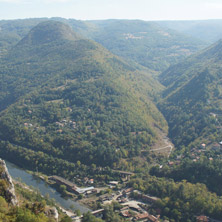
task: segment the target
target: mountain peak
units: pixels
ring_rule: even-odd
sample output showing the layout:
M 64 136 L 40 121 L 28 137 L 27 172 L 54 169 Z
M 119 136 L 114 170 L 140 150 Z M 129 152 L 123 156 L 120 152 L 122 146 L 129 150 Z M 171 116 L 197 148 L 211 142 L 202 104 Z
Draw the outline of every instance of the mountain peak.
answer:
M 73 41 L 79 39 L 79 37 L 68 25 L 61 22 L 55 21 L 46 21 L 40 23 L 32 29 L 26 37 L 21 40 L 19 44 L 42 44 L 51 42 L 59 40 L 66 40 Z

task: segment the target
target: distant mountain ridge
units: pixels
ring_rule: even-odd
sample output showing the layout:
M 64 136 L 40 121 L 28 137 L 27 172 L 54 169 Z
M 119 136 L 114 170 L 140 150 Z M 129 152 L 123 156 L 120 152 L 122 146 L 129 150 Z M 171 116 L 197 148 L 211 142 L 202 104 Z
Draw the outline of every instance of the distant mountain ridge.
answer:
M 155 22 L 148 22 L 137 20 L 113 20 L 91 21 L 83 21 L 71 19 L 55 18 L 50 19 L 44 18 L 39 19 L 32 19 L 9 21 L 0 21 L 1 36 L 0 37 L 0 55 L 9 49 L 11 45 L 15 45 L 22 38 L 27 34 L 29 30 L 40 22 L 49 20 L 60 21 L 69 25 L 79 34 L 88 39 L 91 39 L 101 44 L 113 53 L 126 59 L 132 64 L 138 68 L 142 65 L 152 70 L 159 72 L 169 67 L 169 65 L 174 64 L 189 55 L 206 46 L 205 42 L 191 38 L 167 28 L 163 28 Z
M 220 19 L 212 19 L 210 20 L 203 20 L 183 21 L 158 21 L 157 23 L 164 27 L 169 27 L 167 28 L 173 29 L 185 34 L 202 40 L 211 43 L 211 44 L 217 41 L 222 38 L 222 20 Z
M 183 35 L 171 29 L 167 28 L 163 28 L 159 26 L 157 22 L 149 22 L 138 20 L 106 20 L 102 21 L 88 21 L 96 26 L 95 32 L 91 29 L 89 33 L 92 39 L 100 43 L 101 44 L 113 53 L 126 59 L 129 61 L 137 62 L 137 63 L 146 67 L 152 70 L 158 71 L 162 71 L 171 65 L 176 63 L 187 56 L 191 54 L 204 47 L 205 43 L 200 41 Z
M 74 41 L 80 39 L 80 36 L 79 36 L 72 30 L 70 26 L 68 26 L 61 22 L 51 21 L 45 21 L 36 26 L 31 30 L 27 36 L 20 41 L 18 45 L 23 44 L 21 45 L 28 44 L 37 45 L 39 44 L 50 43 L 54 41 L 65 40 Z

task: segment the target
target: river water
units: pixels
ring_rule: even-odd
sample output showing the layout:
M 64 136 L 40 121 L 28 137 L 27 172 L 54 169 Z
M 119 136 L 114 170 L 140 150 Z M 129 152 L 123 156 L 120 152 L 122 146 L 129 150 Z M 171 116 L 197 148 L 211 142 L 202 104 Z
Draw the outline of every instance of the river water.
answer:
M 45 196 L 47 193 L 52 200 L 52 198 L 64 208 L 69 210 L 72 211 L 78 209 L 83 213 L 90 211 L 89 209 L 84 206 L 80 205 L 79 203 L 72 200 L 63 198 L 56 190 L 51 187 L 41 179 L 37 178 L 32 175 L 28 173 L 24 170 L 7 161 L 5 161 L 9 172 L 13 179 L 14 178 L 21 178 L 22 182 L 23 182 L 29 186 L 31 186 L 39 190 L 41 194 Z

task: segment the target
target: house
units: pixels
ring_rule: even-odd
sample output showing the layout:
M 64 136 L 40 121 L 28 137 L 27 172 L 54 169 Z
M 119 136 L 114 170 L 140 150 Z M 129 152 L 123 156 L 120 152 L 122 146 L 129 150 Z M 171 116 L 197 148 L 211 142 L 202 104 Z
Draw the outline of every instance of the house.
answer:
M 88 183 L 93 184 L 94 183 L 94 179 L 89 179 Z
M 152 215 L 147 213 L 148 212 L 143 212 L 145 213 L 139 214 L 135 216 L 133 221 L 136 221 L 134 222 L 139 221 L 144 221 L 146 218 L 146 221 L 151 222 L 159 222 L 159 217 L 160 217 L 159 215 L 156 217 Z
M 204 215 L 200 216 L 197 216 L 196 219 L 197 222 L 208 222 L 209 221 L 207 216 L 202 216 Z
M 200 147 L 201 149 L 205 149 L 206 148 L 206 144 L 202 143 Z
M 148 220 L 146 221 L 151 222 L 161 222 L 159 221 L 160 215 L 159 215 L 156 217 L 152 215 L 148 215 Z
M 174 162 L 173 161 L 169 161 L 168 164 L 169 166 L 173 166 L 174 164 Z
M 126 218 L 128 218 L 132 217 L 131 213 L 127 210 L 125 211 L 121 211 L 121 215 Z
M 117 181 L 111 181 L 110 180 L 109 185 L 113 186 L 117 186 L 119 182 Z
M 139 214 L 138 214 L 134 217 L 134 221 L 139 221 L 143 220 L 148 219 L 149 214 L 146 212 L 145 213 Z
M 126 188 L 128 189 L 123 190 L 123 194 L 125 195 L 131 193 L 133 190 L 132 186 L 131 188 Z

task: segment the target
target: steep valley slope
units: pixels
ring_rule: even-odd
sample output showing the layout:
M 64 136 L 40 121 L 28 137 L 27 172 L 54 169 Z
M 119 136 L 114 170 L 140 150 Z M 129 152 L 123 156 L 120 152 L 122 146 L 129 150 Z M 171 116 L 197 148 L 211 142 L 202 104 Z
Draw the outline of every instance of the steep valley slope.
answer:
M 141 149 L 148 150 L 159 138 L 156 128 L 167 132 L 167 123 L 153 102 L 157 97 L 162 87 L 149 73 L 137 70 L 93 41 L 84 39 L 73 31 L 70 27 L 60 22 L 52 21 L 47 21 L 36 26 L 12 49 L 1 59 L 1 78 L 0 105 L 1 109 L 0 120 L 1 155 L 6 156 L 11 160 L 32 169 L 37 166 L 45 172 L 57 174 L 65 174 L 63 169 L 74 168 L 77 161 L 89 166 L 94 165 L 115 167 L 121 159 L 126 159 L 140 155 Z

